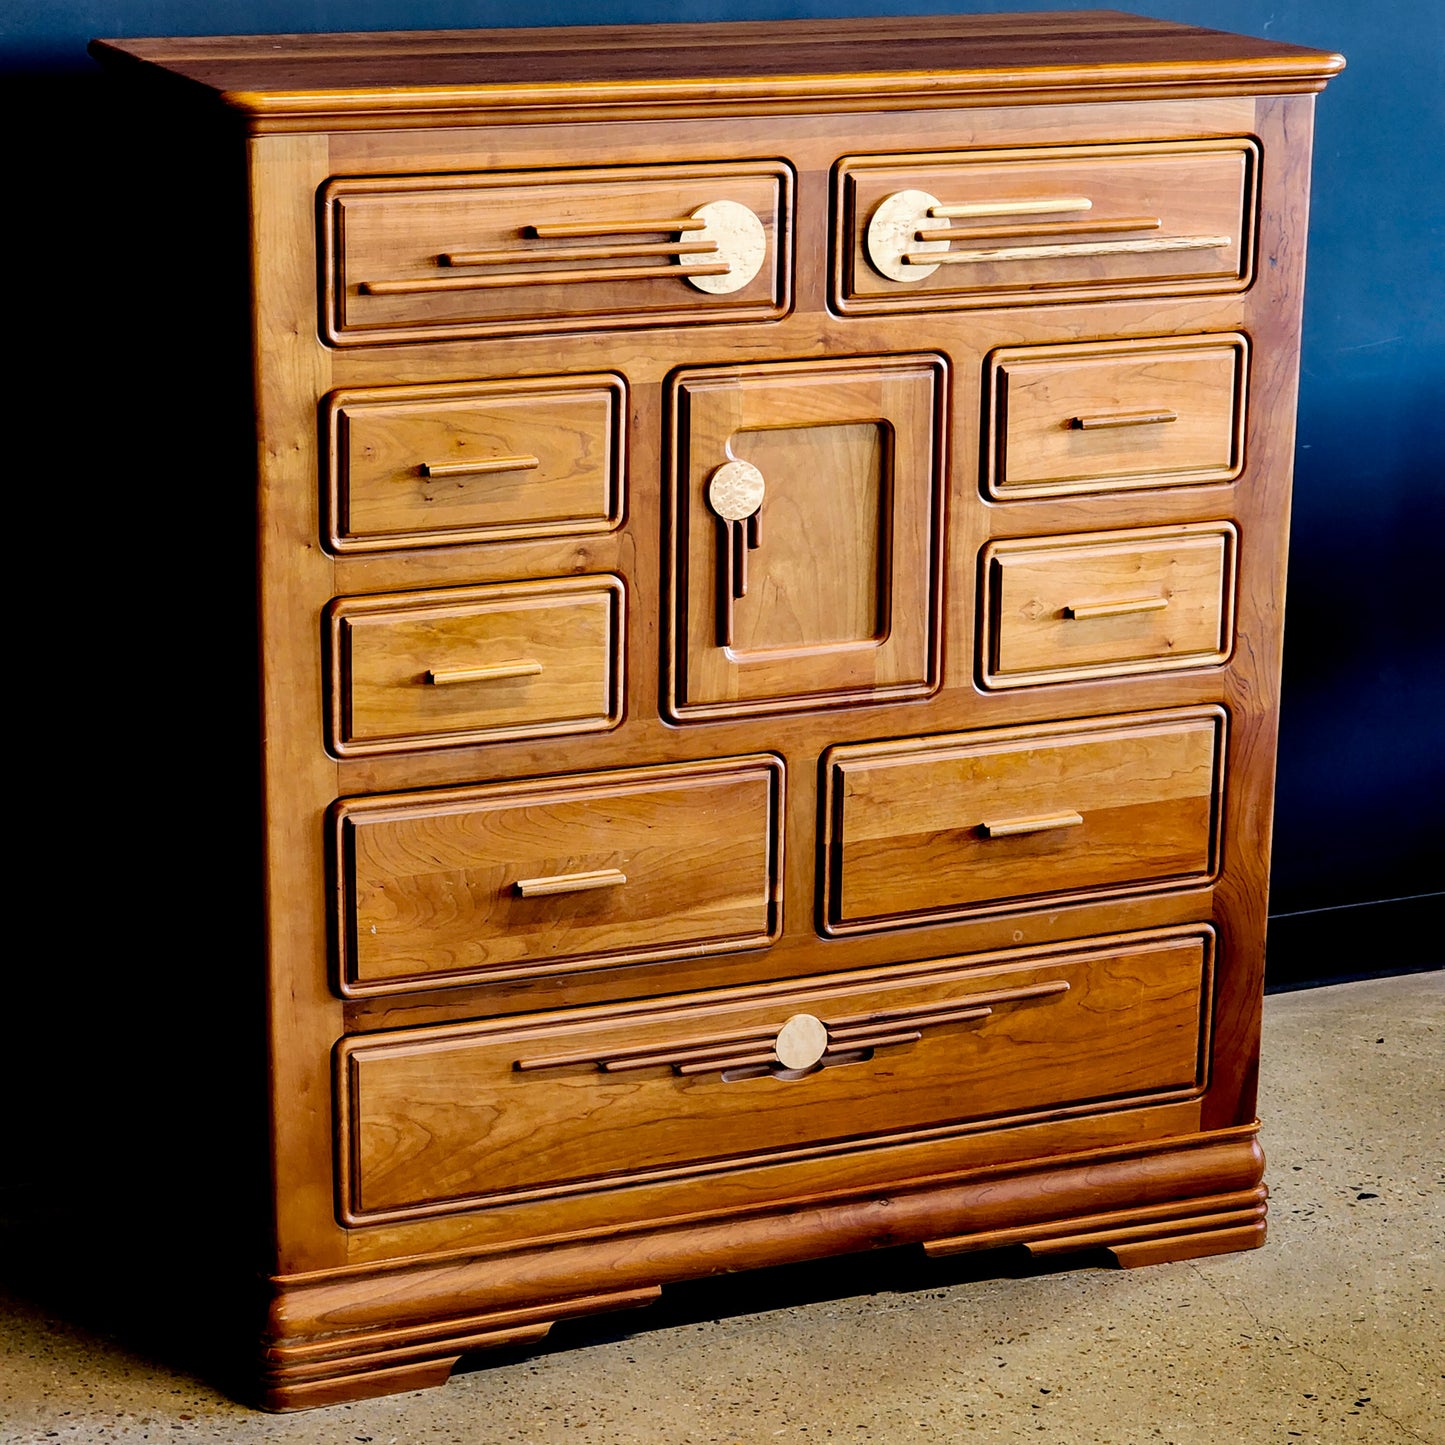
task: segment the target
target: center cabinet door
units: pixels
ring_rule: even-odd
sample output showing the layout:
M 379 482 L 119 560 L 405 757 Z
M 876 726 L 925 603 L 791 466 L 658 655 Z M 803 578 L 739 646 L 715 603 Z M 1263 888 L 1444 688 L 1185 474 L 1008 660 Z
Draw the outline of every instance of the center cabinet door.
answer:
M 669 708 L 680 721 L 925 696 L 938 686 L 945 362 L 935 354 L 686 370 L 673 377 Z

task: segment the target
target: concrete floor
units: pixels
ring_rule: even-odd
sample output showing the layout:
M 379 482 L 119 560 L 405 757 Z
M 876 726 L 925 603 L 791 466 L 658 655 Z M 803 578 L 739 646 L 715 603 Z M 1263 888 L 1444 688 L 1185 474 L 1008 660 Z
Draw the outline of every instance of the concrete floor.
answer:
M 305 1442 L 309 1445 L 444 1445 L 802 1442 L 1013 1441 L 1229 1445 L 1233 1442 L 1445 1442 L 1445 973 L 1438 972 L 1276 995 L 1266 1002 L 1261 1111 L 1272 1192 L 1270 1242 L 1263 1251 L 1136 1270 L 1041 1271 L 1004 1255 L 924 1266 L 901 1252 L 689 1288 L 649 1311 L 558 1329 L 554 1348 L 458 1372 L 444 1389 L 277 1418 L 247 1411 L 199 1379 L 141 1357 L 118 1331 L 89 1331 L 70 1322 L 76 1316 L 11 1297 L 0 1325 L 0 1442 Z

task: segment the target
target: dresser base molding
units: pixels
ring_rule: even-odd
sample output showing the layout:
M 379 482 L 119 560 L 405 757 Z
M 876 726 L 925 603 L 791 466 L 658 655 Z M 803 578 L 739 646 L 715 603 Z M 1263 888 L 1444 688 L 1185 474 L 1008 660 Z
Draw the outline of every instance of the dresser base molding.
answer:
M 465 1352 L 536 1344 L 557 1320 L 649 1304 L 666 1285 L 725 1271 L 765 1267 L 878 1248 L 918 1245 L 931 1257 L 1021 1244 L 1038 1256 L 1105 1249 L 1124 1267 L 1256 1247 L 1265 1241 L 1264 1157 L 1251 1127 L 928 1178 L 881 1196 L 837 1195 L 785 1202 L 766 1211 L 529 1246 L 510 1252 L 274 1279 L 268 1341 L 262 1355 L 262 1405 L 273 1410 L 298 1409 L 443 1384 Z

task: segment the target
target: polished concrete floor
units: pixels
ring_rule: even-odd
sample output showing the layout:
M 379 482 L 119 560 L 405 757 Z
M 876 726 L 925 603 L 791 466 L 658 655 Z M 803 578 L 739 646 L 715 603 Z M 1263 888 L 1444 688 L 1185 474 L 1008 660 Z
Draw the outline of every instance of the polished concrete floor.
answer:
M 123 1329 L 87 1329 L 73 1322 L 85 1312 L 34 1303 L 34 1291 L 7 1300 L 0 1332 L 0 1442 L 305 1442 L 309 1445 L 445 1445 L 801 1442 L 1026 1441 L 1114 1445 L 1351 1442 L 1368 1445 L 1445 1440 L 1445 976 L 1436 972 L 1271 996 L 1266 1005 L 1261 1110 L 1272 1195 L 1269 1245 L 1261 1251 L 1143 1269 L 1042 1271 L 1007 1256 L 969 1257 L 966 1269 L 924 1265 L 902 1252 L 683 1290 L 651 1310 L 559 1331 L 552 1348 L 459 1372 L 443 1389 L 277 1418 L 244 1409 L 198 1377 L 143 1354 Z

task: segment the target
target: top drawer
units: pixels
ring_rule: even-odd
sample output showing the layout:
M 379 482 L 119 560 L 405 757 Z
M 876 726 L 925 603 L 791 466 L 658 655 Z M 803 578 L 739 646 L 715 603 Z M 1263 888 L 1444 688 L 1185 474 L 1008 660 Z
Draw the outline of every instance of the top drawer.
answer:
M 793 176 L 783 162 L 746 162 L 717 167 L 676 166 L 335 180 L 323 191 L 323 329 L 331 342 L 346 344 L 718 319 L 775 319 L 789 308 L 791 266 L 786 263 Z
M 837 304 L 854 312 L 1240 290 L 1251 281 L 1257 149 L 1248 139 L 1163 144 L 1024 149 L 844 159 L 840 164 Z

